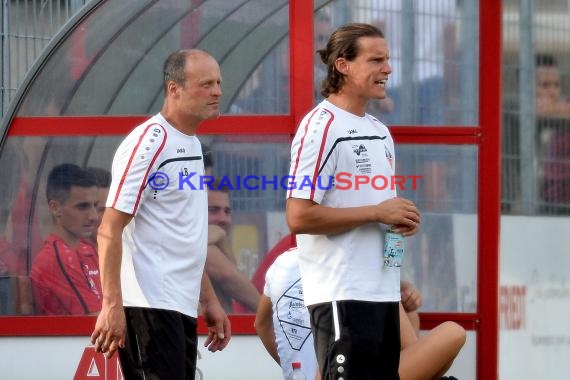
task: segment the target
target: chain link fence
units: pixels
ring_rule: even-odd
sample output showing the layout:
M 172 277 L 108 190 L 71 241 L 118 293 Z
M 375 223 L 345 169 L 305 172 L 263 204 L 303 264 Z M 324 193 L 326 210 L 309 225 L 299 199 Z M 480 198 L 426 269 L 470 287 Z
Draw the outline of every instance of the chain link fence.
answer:
M 566 0 L 539 1 L 535 0 L 503 0 L 503 109 L 502 142 L 502 213 L 528 215 L 570 215 L 570 2 Z
M 4 116 L 12 99 L 29 70 L 51 39 L 70 18 L 76 14 L 89 0 L 1 0 L 0 15 L 0 46 L 1 52 L 0 63 L 0 105 L 2 118 Z

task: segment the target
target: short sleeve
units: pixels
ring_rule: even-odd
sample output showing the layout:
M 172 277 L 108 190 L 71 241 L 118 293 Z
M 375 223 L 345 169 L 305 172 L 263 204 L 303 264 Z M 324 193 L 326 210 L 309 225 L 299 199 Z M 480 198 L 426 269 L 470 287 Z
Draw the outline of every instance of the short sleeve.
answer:
M 266 273 L 265 280 L 265 282 L 263 290 L 263 294 L 270 298 L 271 298 L 271 286 L 272 278 L 274 274 L 275 270 L 274 269 L 275 262 L 272 266 L 270 266 Z
M 293 141 L 291 149 L 291 165 L 289 174 L 293 182 L 289 185 L 288 198 L 308 199 L 320 204 L 331 181 L 330 176 L 334 176 L 335 168 L 335 156 L 331 153 L 333 147 L 332 124 L 335 116 L 324 108 L 318 108 L 311 114 L 307 115 L 301 124 Z
M 106 206 L 111 207 L 128 214 L 135 215 L 147 184 L 149 175 L 153 172 L 153 166 L 157 163 L 157 159 L 166 143 L 167 137 L 166 129 L 159 124 L 153 123 L 137 127 L 123 142 L 118 148 L 113 160 L 112 169 L 112 181 L 108 197 Z

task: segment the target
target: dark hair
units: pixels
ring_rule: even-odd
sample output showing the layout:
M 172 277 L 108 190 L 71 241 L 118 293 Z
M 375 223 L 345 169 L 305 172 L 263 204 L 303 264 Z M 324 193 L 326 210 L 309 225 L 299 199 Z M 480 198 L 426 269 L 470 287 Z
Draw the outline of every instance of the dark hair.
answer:
M 97 182 L 94 174 L 74 164 L 67 163 L 56 166 L 52 169 L 48 176 L 46 188 L 46 197 L 48 201 L 55 200 L 62 202 L 66 201 L 73 186 L 86 188 L 91 187 L 96 187 Z
M 111 184 L 112 176 L 110 171 L 106 169 L 97 167 L 88 167 L 84 169 L 95 176 L 96 182 L 96 186 L 100 188 L 109 188 Z
M 213 153 L 210 148 L 206 145 L 202 143 L 202 153 L 204 165 L 204 168 L 213 168 L 214 164 Z
M 359 45 L 358 40 L 363 37 L 377 37 L 384 38 L 384 35 L 380 29 L 372 25 L 363 23 L 351 23 L 342 26 L 332 33 L 325 48 L 317 50 L 323 63 L 327 66 L 327 76 L 321 85 L 321 95 L 326 98 L 331 94 L 337 93 L 342 87 L 346 76 L 335 69 L 335 63 L 338 58 L 344 58 L 349 61 L 355 60 L 359 53 Z
M 556 67 L 557 63 L 556 59 L 553 55 L 544 53 L 540 53 L 535 55 L 535 67 L 552 67 L 552 66 Z
M 164 63 L 163 70 L 164 85 L 164 89 L 165 93 L 169 82 L 172 81 L 182 86 L 185 84 L 186 77 L 185 74 L 186 59 L 190 51 L 188 50 L 179 50 L 174 52 L 169 55 Z

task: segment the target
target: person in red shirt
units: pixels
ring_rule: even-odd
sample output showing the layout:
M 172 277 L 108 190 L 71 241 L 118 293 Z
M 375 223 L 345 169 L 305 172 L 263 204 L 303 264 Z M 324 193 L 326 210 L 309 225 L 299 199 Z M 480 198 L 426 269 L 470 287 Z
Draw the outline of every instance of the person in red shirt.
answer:
M 97 226 L 97 193 L 96 180 L 93 174 L 73 164 L 63 164 L 53 168 L 48 177 L 46 192 L 49 210 L 53 220 L 53 228 L 51 234 L 46 239 L 42 248 L 37 254 L 32 265 L 31 278 L 36 310 L 37 314 L 61 315 L 96 314 L 101 308 L 101 287 L 97 251 L 88 240 Z

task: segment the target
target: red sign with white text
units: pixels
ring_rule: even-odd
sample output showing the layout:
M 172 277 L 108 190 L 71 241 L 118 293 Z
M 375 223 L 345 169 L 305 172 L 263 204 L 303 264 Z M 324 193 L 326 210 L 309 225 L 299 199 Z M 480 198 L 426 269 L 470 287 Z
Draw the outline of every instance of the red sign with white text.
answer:
M 116 354 L 110 359 L 106 359 L 103 354 L 97 353 L 93 347 L 86 347 L 80 360 L 73 380 L 124 380 L 121 368 L 119 363 L 118 354 Z

